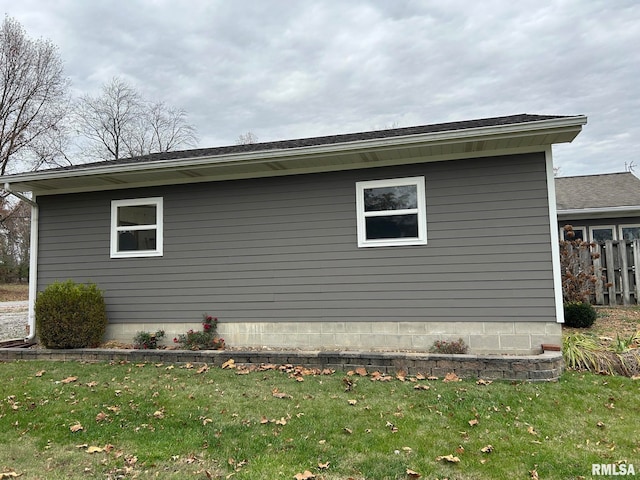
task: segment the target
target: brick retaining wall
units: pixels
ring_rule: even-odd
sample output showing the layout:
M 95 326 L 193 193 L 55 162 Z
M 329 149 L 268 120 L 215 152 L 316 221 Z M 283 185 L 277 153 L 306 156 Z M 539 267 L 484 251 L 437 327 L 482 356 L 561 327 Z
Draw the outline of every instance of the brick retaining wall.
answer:
M 76 361 L 119 361 L 165 363 L 205 363 L 219 366 L 231 358 L 238 364 L 288 364 L 319 368 L 329 368 L 341 371 L 348 371 L 362 366 L 370 372 L 377 371 L 391 375 L 403 370 L 408 375 L 420 374 L 441 377 L 453 371 L 460 377 L 513 380 L 540 381 L 557 380 L 562 373 L 564 365 L 561 352 L 547 352 L 537 355 L 452 355 L 394 352 L 314 351 L 239 351 L 233 350 L 211 351 L 163 350 L 83 349 L 57 350 L 41 349 L 5 348 L 0 350 L 0 361 L 31 360 Z

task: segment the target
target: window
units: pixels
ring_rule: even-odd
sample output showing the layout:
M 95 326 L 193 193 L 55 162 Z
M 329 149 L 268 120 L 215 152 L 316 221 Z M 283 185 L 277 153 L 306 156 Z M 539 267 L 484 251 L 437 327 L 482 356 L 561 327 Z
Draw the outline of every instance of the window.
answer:
M 407 178 L 360 182 L 356 183 L 356 192 L 358 247 L 413 245 L 422 245 L 427 243 L 426 230 L 426 214 L 425 183 L 424 177 Z
M 573 231 L 574 235 L 571 239 L 567 237 L 566 232 L 563 227 L 560 229 L 561 239 L 569 241 L 574 240 L 578 240 L 586 241 L 587 239 L 586 231 L 586 227 L 578 226 L 579 227 L 573 226 Z
M 124 200 L 114 200 L 111 204 L 111 258 L 124 258 L 139 257 L 162 256 L 163 252 L 163 199 L 159 197 L 151 198 Z
M 590 228 L 590 237 L 591 241 L 596 243 L 600 243 L 604 242 L 608 240 L 615 240 L 615 230 L 613 226 L 594 226 Z
M 620 240 L 633 240 L 640 239 L 640 225 L 620 225 Z

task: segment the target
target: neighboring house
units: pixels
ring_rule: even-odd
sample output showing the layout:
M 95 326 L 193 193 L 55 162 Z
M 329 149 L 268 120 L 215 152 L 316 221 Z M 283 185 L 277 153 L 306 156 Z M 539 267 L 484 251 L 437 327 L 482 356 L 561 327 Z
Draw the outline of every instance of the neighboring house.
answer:
M 551 144 L 573 141 L 587 120 L 584 116 L 522 115 L 304 139 L 165 153 L 3 177 L 6 189 L 18 194 L 31 192 L 34 200 L 31 300 L 53 280 L 93 281 L 104 291 L 109 317 L 108 337 L 130 342 L 137 331 L 164 329 L 169 338 L 199 326 L 204 311 L 221 318 L 219 331 L 230 346 L 309 349 L 426 350 L 438 339 L 465 339 L 473 353 L 538 353 L 542 343 L 561 343 L 562 301 Z
M 557 211 L 560 230 L 560 239 L 564 239 L 563 226 L 568 225 L 572 226 L 577 238 L 597 242 L 608 240 L 631 240 L 640 239 L 640 180 L 630 172 L 555 178 Z

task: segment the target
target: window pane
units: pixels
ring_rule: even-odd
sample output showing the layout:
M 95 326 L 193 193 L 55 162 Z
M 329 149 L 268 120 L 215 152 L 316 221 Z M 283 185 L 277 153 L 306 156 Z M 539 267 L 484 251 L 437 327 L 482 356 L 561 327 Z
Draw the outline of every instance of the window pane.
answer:
M 595 242 L 603 242 L 607 240 L 613 240 L 613 230 L 610 228 L 601 228 L 603 229 L 598 228 L 592 230 L 593 240 Z
M 151 230 L 145 230 L 123 231 L 118 233 L 118 251 L 156 250 L 156 229 Z
M 383 239 L 408 238 L 418 238 L 418 218 L 417 214 L 409 214 L 407 215 L 397 215 L 373 217 L 366 218 L 366 237 L 368 240 Z
M 406 209 L 410 209 L 417 208 L 417 189 L 416 185 L 408 185 L 404 186 L 396 186 L 364 189 L 365 211 L 380 211 Z
M 638 227 L 623 227 L 622 230 L 622 236 L 624 240 L 631 240 L 640 239 L 640 226 L 636 226 Z
M 123 206 L 118 208 L 118 226 L 154 225 L 156 224 L 156 205 L 138 205 L 136 206 Z

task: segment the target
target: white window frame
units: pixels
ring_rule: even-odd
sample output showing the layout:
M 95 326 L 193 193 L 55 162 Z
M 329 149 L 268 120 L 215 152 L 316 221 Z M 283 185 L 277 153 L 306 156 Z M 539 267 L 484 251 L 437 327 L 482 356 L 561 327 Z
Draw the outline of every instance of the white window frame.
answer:
M 623 224 L 619 225 L 619 237 L 617 237 L 621 240 L 624 240 L 623 229 L 626 228 L 640 228 L 640 224 L 626 224 L 622 225 Z
M 356 189 L 357 229 L 358 247 L 408 246 L 409 245 L 427 245 L 426 199 L 425 191 L 425 178 L 421 176 L 419 177 L 412 177 L 356 182 Z M 364 189 L 391 187 L 398 186 L 416 186 L 417 198 L 417 208 L 366 212 L 364 202 Z M 413 238 L 381 239 L 366 239 L 366 219 L 370 217 L 379 216 L 406 215 L 409 214 L 417 214 L 418 222 L 418 236 Z
M 111 237 L 110 254 L 111 258 L 125 258 L 148 257 L 163 256 L 163 197 L 150 197 L 145 198 L 118 200 L 111 201 Z M 122 231 L 143 230 L 151 230 L 156 229 L 156 248 L 148 250 L 134 250 L 118 251 L 118 233 Z M 153 205 L 156 209 L 156 224 L 150 224 L 131 226 L 118 226 L 118 209 L 122 207 L 135 206 L 140 205 Z
M 595 242 L 594 237 L 593 231 L 596 230 L 601 230 L 605 229 L 613 231 L 612 232 L 612 240 L 617 240 L 617 230 L 614 225 L 596 225 L 594 226 L 590 226 L 589 229 L 589 239 L 591 242 Z
M 582 237 L 583 241 L 587 241 L 589 237 L 587 235 L 587 227 L 583 226 L 572 226 L 574 232 L 579 231 L 583 232 L 582 233 Z M 560 233 L 562 242 L 563 241 L 568 241 L 569 239 L 565 237 L 567 236 L 565 234 L 566 232 L 563 227 L 560 227 Z M 572 240 L 576 238 L 574 236 L 574 238 Z

